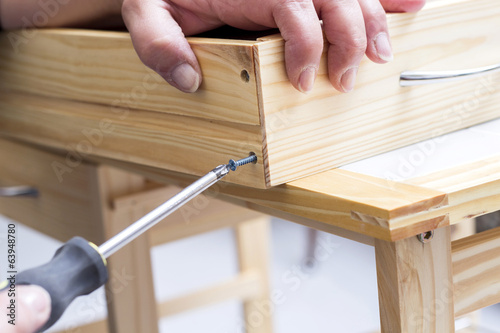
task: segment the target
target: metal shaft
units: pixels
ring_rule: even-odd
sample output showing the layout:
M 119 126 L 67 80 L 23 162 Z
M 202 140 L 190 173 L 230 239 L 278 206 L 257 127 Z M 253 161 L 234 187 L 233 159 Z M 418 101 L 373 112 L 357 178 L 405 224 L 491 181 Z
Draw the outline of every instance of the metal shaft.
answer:
M 228 165 L 220 165 L 161 205 L 104 243 L 99 247 L 99 251 L 103 257 L 107 258 L 139 236 L 179 208 L 196 196 L 215 183 L 229 173 L 229 169 Z

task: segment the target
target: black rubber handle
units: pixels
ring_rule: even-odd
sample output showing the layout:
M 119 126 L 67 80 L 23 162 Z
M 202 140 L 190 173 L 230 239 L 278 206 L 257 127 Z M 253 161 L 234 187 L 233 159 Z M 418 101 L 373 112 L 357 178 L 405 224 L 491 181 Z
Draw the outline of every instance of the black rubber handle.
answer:
M 48 321 L 40 330 L 41 333 L 52 326 L 62 315 L 71 302 L 77 297 L 83 295 L 87 295 L 102 286 L 108 280 L 108 274 L 105 260 L 91 243 L 80 237 L 75 237 L 58 249 L 51 261 L 43 265 L 17 274 L 16 281 L 16 285 L 38 285 L 45 289 L 50 295 L 52 303 L 51 315 Z

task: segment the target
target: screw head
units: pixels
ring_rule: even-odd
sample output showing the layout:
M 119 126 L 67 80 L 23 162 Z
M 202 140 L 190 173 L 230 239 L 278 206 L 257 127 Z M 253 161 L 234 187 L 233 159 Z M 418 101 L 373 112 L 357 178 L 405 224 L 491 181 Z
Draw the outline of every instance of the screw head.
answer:
M 237 166 L 236 162 L 232 159 L 230 159 L 228 163 L 228 165 L 231 171 L 235 171 L 237 167 Z
M 429 231 L 422 233 L 418 235 L 417 236 L 418 240 L 422 243 L 428 243 L 433 239 L 434 231 Z

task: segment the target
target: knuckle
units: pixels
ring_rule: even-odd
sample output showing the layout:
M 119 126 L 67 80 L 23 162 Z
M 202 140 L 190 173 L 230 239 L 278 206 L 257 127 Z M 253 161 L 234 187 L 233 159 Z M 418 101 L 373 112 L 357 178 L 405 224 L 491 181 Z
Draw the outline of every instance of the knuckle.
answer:
M 386 30 L 387 28 L 387 19 L 386 14 L 382 9 L 376 11 L 370 15 L 367 19 L 365 23 L 367 30 L 372 29 L 377 31 Z
M 351 37 L 344 42 L 343 48 L 349 51 L 350 53 L 355 54 L 364 54 L 367 48 L 367 40 L 365 35 L 356 34 L 356 33 L 352 35 L 351 36 Z
M 276 4 L 276 8 L 286 9 L 293 12 L 301 12 L 312 5 L 312 0 L 278 0 Z

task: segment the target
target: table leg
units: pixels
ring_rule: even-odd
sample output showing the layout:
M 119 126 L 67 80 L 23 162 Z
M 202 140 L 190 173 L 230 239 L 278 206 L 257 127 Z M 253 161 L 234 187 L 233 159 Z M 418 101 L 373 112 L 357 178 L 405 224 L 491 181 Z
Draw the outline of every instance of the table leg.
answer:
M 149 239 L 146 235 L 142 235 L 112 256 L 108 260 L 109 281 L 106 287 L 108 306 L 108 321 L 110 333 L 135 333 L 139 332 L 158 333 L 158 320 L 152 275 Z M 105 238 L 108 239 L 142 216 L 143 211 L 133 207 L 113 207 L 112 203 L 114 198 L 139 191 L 144 188 L 144 178 L 107 167 L 100 167 L 99 174 L 99 184 L 103 213 L 103 223 Z
M 382 333 L 445 333 L 454 332 L 454 320 L 453 289 L 451 255 L 450 226 L 435 230 L 433 240 L 424 244 L 414 237 L 394 242 L 388 242 L 377 239 L 375 243 L 381 324 Z
M 269 278 L 269 246 L 270 242 L 269 237 L 269 217 L 263 217 L 241 223 L 235 227 L 236 231 L 236 239 L 239 253 L 240 271 L 243 273 L 251 271 L 259 275 L 260 279 L 260 292 L 258 297 L 244 301 L 244 312 L 246 328 L 246 333 L 272 333 L 272 315 L 274 310 L 273 305 L 270 299 Z

